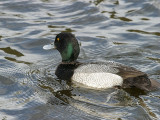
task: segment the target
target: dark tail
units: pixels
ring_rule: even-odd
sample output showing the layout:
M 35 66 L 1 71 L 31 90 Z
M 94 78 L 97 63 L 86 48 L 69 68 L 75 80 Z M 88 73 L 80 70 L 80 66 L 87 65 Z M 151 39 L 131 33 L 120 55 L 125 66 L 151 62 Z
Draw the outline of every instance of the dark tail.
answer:
M 150 79 L 151 83 L 151 87 L 150 91 L 151 91 L 155 90 L 160 89 L 160 83 L 158 81 Z

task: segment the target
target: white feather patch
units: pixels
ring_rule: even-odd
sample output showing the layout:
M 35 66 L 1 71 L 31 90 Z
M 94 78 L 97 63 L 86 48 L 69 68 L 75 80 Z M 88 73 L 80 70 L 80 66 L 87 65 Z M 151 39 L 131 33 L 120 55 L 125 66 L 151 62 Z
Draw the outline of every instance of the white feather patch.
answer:
M 84 86 L 93 88 L 100 89 L 111 88 L 115 86 L 121 86 L 123 82 L 122 76 L 121 78 L 119 75 L 118 75 L 111 73 L 104 73 L 106 72 L 98 73 L 80 73 L 76 72 L 72 77 L 72 81 L 78 83 L 83 84 Z

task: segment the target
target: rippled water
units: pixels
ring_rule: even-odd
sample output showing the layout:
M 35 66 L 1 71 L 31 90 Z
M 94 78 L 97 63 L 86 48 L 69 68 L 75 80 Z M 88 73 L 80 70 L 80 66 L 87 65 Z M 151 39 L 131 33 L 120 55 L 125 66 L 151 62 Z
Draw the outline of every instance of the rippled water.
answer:
M 55 35 L 62 31 L 71 32 L 76 35 L 81 43 L 81 52 L 79 57 L 79 61 L 106 61 L 110 60 L 119 62 L 129 66 L 132 66 L 148 74 L 151 78 L 160 82 L 160 0 L 73 0 L 0 0 L 0 85 L 0 119 L 7 120 L 15 119 L 26 120 L 37 120 L 41 119 L 48 120 L 52 119 L 57 120 L 76 120 L 109 120 L 113 119 L 120 120 L 141 120 L 160 119 L 160 90 L 147 93 L 135 90 L 129 91 L 131 90 L 110 89 L 103 91 L 90 90 L 66 84 L 66 82 L 62 80 L 58 80 L 54 74 L 56 67 L 61 60 L 59 53 L 55 50 L 46 51 L 42 49 L 43 45 L 53 42 Z

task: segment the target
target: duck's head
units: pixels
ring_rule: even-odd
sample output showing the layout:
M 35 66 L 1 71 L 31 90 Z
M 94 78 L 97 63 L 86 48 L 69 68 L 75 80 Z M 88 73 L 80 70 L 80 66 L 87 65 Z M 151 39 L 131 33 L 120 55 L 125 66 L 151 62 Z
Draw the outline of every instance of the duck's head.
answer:
M 53 44 L 49 45 L 46 45 L 42 48 L 46 49 L 50 49 L 54 47 L 56 49 L 60 52 L 62 58 L 62 62 L 72 62 L 76 61 L 76 60 L 78 57 L 80 49 L 79 46 L 78 42 L 74 35 L 70 33 L 64 32 L 60 33 L 56 36 L 54 43 L 54 46 Z

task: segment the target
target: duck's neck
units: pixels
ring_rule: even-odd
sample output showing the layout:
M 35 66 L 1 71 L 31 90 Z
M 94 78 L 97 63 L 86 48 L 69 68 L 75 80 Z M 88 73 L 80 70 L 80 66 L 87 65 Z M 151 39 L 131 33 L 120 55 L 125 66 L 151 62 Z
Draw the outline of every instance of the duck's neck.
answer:
M 72 43 L 69 43 L 62 53 L 61 54 L 62 58 L 62 62 L 70 63 L 71 62 L 75 62 L 79 54 L 79 45 L 77 50 L 77 47 L 76 50 L 74 46 L 74 49 Z
M 62 57 L 62 62 L 66 62 L 64 61 L 69 62 L 70 61 L 73 51 L 73 49 L 72 44 L 68 44 L 68 45 L 64 51 L 63 51 L 61 55 Z

